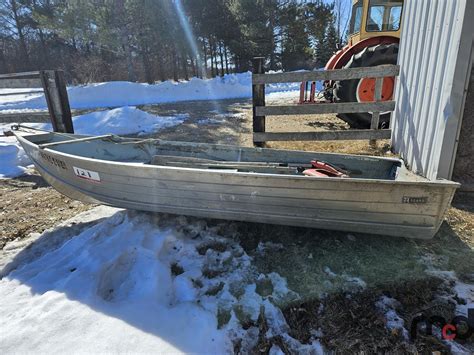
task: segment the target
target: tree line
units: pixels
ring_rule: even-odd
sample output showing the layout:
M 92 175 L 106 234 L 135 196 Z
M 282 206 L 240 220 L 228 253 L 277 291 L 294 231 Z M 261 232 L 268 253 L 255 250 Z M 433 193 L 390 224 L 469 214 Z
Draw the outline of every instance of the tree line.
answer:
M 253 56 L 264 56 L 267 60 L 267 67 L 272 70 L 285 70 L 308 69 L 324 66 L 343 39 L 341 28 L 341 0 L 324 1 L 268 0 L 3 0 L 0 6 L 0 72 L 4 73 L 57 68 L 64 70 L 70 82 L 79 83 L 119 80 L 142 81 L 152 83 L 156 81 L 188 79 L 193 76 L 210 77 L 249 70 Z

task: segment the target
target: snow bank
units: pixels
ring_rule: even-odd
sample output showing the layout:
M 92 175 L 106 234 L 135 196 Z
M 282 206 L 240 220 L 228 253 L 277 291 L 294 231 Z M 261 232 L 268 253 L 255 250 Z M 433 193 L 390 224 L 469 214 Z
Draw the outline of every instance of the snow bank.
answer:
M 252 260 L 232 237 L 223 238 L 220 234 L 220 226 L 208 227 L 204 220 L 120 211 L 72 237 L 66 235 L 70 228 L 59 228 L 45 233 L 29 247 L 16 252 L 14 270 L 0 280 L 0 330 L 0 352 L 64 352 L 97 353 L 108 352 L 135 353 L 139 352 L 230 353 L 238 342 L 243 353 L 249 352 L 258 340 L 259 332 L 257 319 L 263 311 L 268 327 L 265 337 L 281 336 L 290 351 L 321 353 L 321 346 L 317 339 L 307 346 L 288 336 L 289 328 L 281 311 L 275 304 L 293 301 L 299 297 L 287 288 L 286 281 L 277 274 L 259 274 L 253 266 Z M 13 243 L 7 244 L 7 250 L 14 250 Z
M 182 123 L 188 115 L 166 116 L 159 116 L 153 115 L 133 107 L 122 107 L 115 109 L 95 112 L 74 117 L 73 121 L 76 133 L 81 134 L 89 134 L 98 135 L 111 133 L 119 135 L 130 134 L 141 134 L 153 132 Z M 12 178 L 25 173 L 27 167 L 31 162 L 22 148 L 18 143 L 14 137 L 0 137 L 0 178 Z M 50 130 L 52 124 L 27 124 L 32 127 Z M 9 130 L 12 124 L 0 126 L 0 131 Z
M 16 143 L 16 139 L 13 137 L 3 137 L 0 141 L 0 178 L 6 178 L 13 177 L 21 175 L 26 171 L 25 167 L 30 164 L 28 158 L 22 148 Z
M 168 116 L 158 116 L 150 114 L 134 107 L 122 107 L 115 109 L 95 112 L 75 117 L 73 121 L 75 132 L 79 134 L 92 134 L 97 135 L 113 133 L 118 135 L 155 132 L 161 129 L 181 124 L 188 115 Z
M 236 98 L 250 98 L 252 93 L 251 84 L 251 72 L 245 73 L 231 74 L 206 80 L 197 78 L 193 78 L 188 81 L 177 82 L 167 81 L 156 84 L 149 84 L 118 81 L 92 84 L 72 87 L 67 88 L 71 109 L 77 109 L 126 106 L 196 100 L 216 100 Z M 0 102 L 0 110 L 13 109 L 31 109 L 46 108 L 46 103 L 43 95 L 31 95 L 15 102 Z M 299 90 L 299 83 L 268 84 L 266 92 L 270 93 Z

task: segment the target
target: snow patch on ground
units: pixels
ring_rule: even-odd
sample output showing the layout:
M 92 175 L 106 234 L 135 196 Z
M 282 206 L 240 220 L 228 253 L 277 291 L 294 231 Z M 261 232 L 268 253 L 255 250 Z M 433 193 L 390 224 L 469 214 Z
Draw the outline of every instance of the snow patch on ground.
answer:
M 384 315 L 385 320 L 385 324 L 388 330 L 393 331 L 401 332 L 404 339 L 408 341 L 409 339 L 408 331 L 404 326 L 404 321 L 397 313 L 396 309 L 401 307 L 401 304 L 395 299 L 384 295 L 376 302 L 376 306 Z
M 119 135 L 141 133 L 148 133 L 155 132 L 161 129 L 181 124 L 188 116 L 183 114 L 176 116 L 156 116 L 143 111 L 135 107 L 121 107 L 115 109 L 95 112 L 75 117 L 73 121 L 75 132 L 79 134 L 92 134 L 96 135 L 109 134 L 115 134 Z
M 323 272 L 328 276 L 328 280 L 323 281 L 327 287 L 332 287 L 337 285 L 339 289 L 340 288 L 346 291 L 351 292 L 356 292 L 364 290 L 367 286 L 366 282 L 361 279 L 361 278 L 348 275 L 346 273 L 338 274 L 334 272 L 327 266 L 323 267 Z M 313 258 L 312 253 L 307 258 Z
M 298 295 L 288 289 L 286 281 L 276 273 L 260 274 L 252 264 L 252 260 L 235 240 L 218 235 L 219 227 L 208 227 L 205 220 L 125 211 L 103 207 L 99 207 L 50 231 L 32 237 L 30 246 L 23 248 L 26 242 L 12 242 L 2 251 L 3 277 L 0 281 L 0 330 L 0 353 L 19 352 L 156 352 L 231 353 L 238 342 L 242 353 L 249 352 L 257 342 L 259 337 L 258 318 L 264 316 L 268 329 L 266 338 L 278 336 L 282 338 L 287 348 L 294 352 L 322 353 L 321 344 L 316 340 L 305 346 L 288 335 L 289 328 L 278 305 L 298 300 Z M 94 221 L 94 214 L 102 219 Z
M 225 121 L 223 120 L 211 118 L 202 118 L 204 119 L 200 119 L 196 122 L 199 124 L 214 125 L 218 125 L 224 123 Z
M 24 151 L 17 142 L 15 137 L 0 137 L 0 178 L 9 178 L 18 176 L 24 174 L 26 170 L 26 166 L 32 164 Z
M 0 252 L 0 279 L 16 269 L 20 268 L 29 263 L 56 249 L 62 245 L 68 240 L 74 237 L 92 225 L 97 223 L 103 219 L 111 216 L 122 209 L 105 206 L 99 206 L 90 210 L 81 213 L 76 216 L 65 221 L 52 228 L 47 230 L 42 233 L 32 233 L 26 238 L 19 239 L 6 244 Z M 25 251 L 27 247 L 28 252 Z
M 456 275 L 455 271 L 444 271 L 433 269 L 429 269 L 427 273 L 445 280 L 451 285 L 453 285 L 452 289 L 457 299 L 453 299 L 450 295 L 444 296 L 447 298 L 455 302 L 456 306 L 456 311 L 457 315 L 461 315 L 467 317 L 469 308 L 474 309 L 474 285 L 465 283 L 460 280 Z
M 422 257 L 422 261 L 427 267 L 426 274 L 445 280 L 451 291 L 450 293 L 438 295 L 439 301 L 455 304 L 455 314 L 468 318 L 468 309 L 474 309 L 474 285 L 466 283 L 460 280 L 454 271 L 439 270 L 433 265 L 436 258 L 433 254 L 427 254 Z M 457 354 L 472 354 L 474 350 L 471 344 L 461 344 L 455 341 L 449 341 L 443 340 L 443 342 L 451 348 L 451 352 Z M 433 332 L 437 337 L 441 339 L 441 329 L 434 327 Z M 470 275 L 470 279 L 474 279 L 474 273 Z
M 431 254 L 427 254 L 422 257 L 422 262 L 426 265 L 427 269 L 426 271 L 428 275 L 434 276 L 445 280 L 448 285 L 450 285 L 455 295 L 445 295 L 441 297 L 453 301 L 456 305 L 456 314 L 467 317 L 469 308 L 474 308 L 474 285 L 462 282 L 457 276 L 454 271 L 448 271 L 440 270 L 433 265 L 434 264 L 435 256 Z M 474 272 L 469 277 L 474 280 Z M 456 300 L 453 296 L 455 296 Z

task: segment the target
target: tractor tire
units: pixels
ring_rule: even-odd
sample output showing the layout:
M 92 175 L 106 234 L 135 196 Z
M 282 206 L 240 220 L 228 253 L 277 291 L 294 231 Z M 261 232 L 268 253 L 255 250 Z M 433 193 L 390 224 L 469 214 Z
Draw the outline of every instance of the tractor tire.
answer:
M 345 69 L 349 68 L 368 67 L 386 64 L 397 64 L 397 60 L 399 48 L 399 43 L 394 43 L 367 47 L 362 51 L 352 56 L 350 60 L 344 67 Z M 358 97 L 359 84 L 363 79 L 339 81 L 335 82 L 334 97 L 336 102 L 362 102 Z M 351 128 L 365 129 L 370 128 L 372 116 L 370 113 L 351 113 L 347 114 L 340 114 L 337 116 L 349 124 Z M 391 112 L 380 114 L 379 128 L 388 128 L 390 122 Z M 385 98 L 383 95 L 382 100 L 388 100 L 392 97 Z M 394 88 L 392 88 L 392 95 Z

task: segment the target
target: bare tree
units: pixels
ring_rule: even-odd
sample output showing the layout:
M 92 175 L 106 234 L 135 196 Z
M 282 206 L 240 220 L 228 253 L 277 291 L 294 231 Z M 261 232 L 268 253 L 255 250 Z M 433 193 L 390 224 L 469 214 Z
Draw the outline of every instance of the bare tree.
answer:
M 333 5 L 334 3 L 334 13 L 336 24 L 337 35 L 340 45 L 344 42 L 345 36 L 350 18 L 351 12 L 351 6 L 352 0 L 334 0 Z

